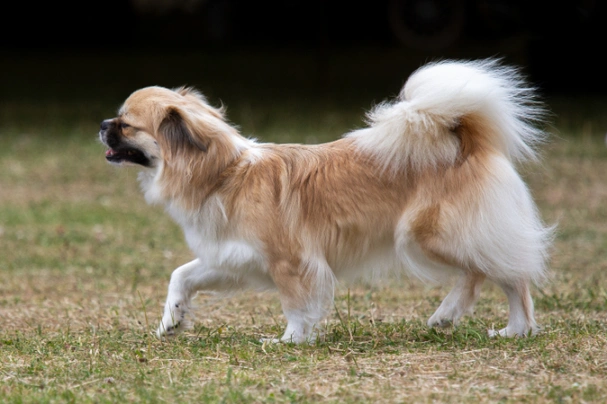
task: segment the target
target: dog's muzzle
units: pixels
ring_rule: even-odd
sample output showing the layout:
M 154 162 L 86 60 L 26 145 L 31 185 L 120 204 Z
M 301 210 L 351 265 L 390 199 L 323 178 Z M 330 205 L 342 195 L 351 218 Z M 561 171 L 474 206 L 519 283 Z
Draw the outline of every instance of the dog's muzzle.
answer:
M 139 149 L 130 145 L 122 139 L 122 137 L 118 132 L 114 120 L 109 119 L 102 121 L 100 127 L 99 138 L 102 143 L 108 147 L 105 153 L 105 157 L 108 162 L 115 164 L 130 163 L 147 167 L 151 167 L 151 160 Z

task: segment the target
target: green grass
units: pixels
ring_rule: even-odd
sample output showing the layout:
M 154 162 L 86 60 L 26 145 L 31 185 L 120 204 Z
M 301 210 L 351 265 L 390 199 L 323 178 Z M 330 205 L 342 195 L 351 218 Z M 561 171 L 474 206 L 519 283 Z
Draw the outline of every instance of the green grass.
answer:
M 555 111 L 553 140 L 544 150 L 542 163 L 522 169 L 547 223 L 559 222 L 551 265 L 552 281 L 533 293 L 542 333 L 526 339 L 488 339 L 485 329 L 504 326 L 508 309 L 504 295 L 489 283 L 484 287 L 475 315 L 456 328 L 439 331 L 428 329 L 424 324 L 449 289 L 433 288 L 407 278 L 374 285 L 357 284 L 337 290 L 335 309 L 324 324 L 324 334 L 314 345 L 260 344 L 258 339 L 280 335 L 285 324 L 276 294 L 248 292 L 228 297 L 198 296 L 193 329 L 171 341 L 159 341 L 152 335 L 161 314 L 170 272 L 191 258 L 180 230 L 159 207 L 146 206 L 138 187 L 135 170 L 109 167 L 96 137 L 99 120 L 112 116 L 123 95 L 110 102 L 87 103 L 20 100 L 3 104 L 0 110 L 0 348 L 0 403 L 219 402 L 305 403 L 404 402 L 526 402 L 605 402 L 607 398 L 607 193 L 607 149 L 604 142 L 606 99 L 551 99 L 548 105 Z M 246 133 L 267 141 L 315 143 L 334 139 L 344 132 L 362 125 L 362 113 L 375 101 L 368 92 L 359 99 L 342 102 L 333 97 L 286 97 L 275 102 L 255 103 L 251 94 L 227 105 L 230 119 Z

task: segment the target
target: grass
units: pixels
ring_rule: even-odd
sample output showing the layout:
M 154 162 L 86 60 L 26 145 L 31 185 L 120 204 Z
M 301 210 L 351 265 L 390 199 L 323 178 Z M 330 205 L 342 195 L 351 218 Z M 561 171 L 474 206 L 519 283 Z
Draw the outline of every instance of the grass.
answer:
M 121 98 L 109 102 L 89 103 L 20 100 L 3 104 L 0 109 L 0 378 L 1 403 L 110 402 L 222 402 L 305 403 L 318 402 L 529 402 L 605 402 L 607 398 L 607 193 L 607 149 L 604 142 L 604 99 L 553 99 L 548 102 L 555 112 L 553 141 L 545 148 L 542 164 L 522 168 L 547 223 L 559 222 L 551 266 L 553 275 L 550 284 L 533 292 L 542 333 L 526 339 L 488 339 L 486 328 L 502 327 L 507 319 L 506 299 L 498 289 L 487 283 L 473 318 L 466 318 L 458 328 L 437 331 L 426 328 L 425 322 L 447 292 L 406 278 L 383 284 L 342 286 L 336 296 L 335 309 L 324 325 L 324 336 L 313 345 L 261 344 L 258 339 L 280 335 L 285 324 L 276 294 L 248 292 L 229 297 L 198 296 L 194 329 L 171 341 L 159 341 L 152 334 L 160 317 L 171 270 L 192 258 L 179 229 L 160 208 L 147 206 L 137 187 L 136 170 L 119 170 L 104 163 L 103 148 L 96 140 L 98 121 L 113 114 Z M 255 104 L 252 96 L 228 105 L 230 118 L 246 133 L 270 141 L 315 143 L 332 139 L 361 124 L 362 113 L 373 101 L 369 98 L 341 103 L 333 98 L 284 99 L 274 104 Z

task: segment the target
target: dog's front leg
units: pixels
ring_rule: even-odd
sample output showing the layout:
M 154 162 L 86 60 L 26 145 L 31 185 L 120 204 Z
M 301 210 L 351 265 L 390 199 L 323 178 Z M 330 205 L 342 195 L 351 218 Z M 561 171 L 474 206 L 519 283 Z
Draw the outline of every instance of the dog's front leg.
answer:
M 163 316 L 157 331 L 158 337 L 174 335 L 186 328 L 186 316 L 190 307 L 190 302 L 195 293 L 202 290 L 215 291 L 226 290 L 236 286 L 236 281 L 231 277 L 210 267 L 199 259 L 196 259 L 188 263 L 179 267 L 172 273 L 170 282 L 168 288 L 168 293 Z

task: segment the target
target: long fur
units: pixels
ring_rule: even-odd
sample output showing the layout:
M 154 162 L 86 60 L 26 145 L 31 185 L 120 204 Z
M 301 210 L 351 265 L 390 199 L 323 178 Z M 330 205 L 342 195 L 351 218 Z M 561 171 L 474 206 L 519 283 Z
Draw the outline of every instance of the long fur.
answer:
M 325 316 L 330 305 L 336 280 L 403 270 L 426 280 L 442 280 L 447 273 L 460 276 L 455 286 L 428 322 L 429 327 L 456 324 L 461 316 L 471 311 L 486 277 L 501 286 L 508 297 L 511 311 L 508 326 L 490 335 L 521 336 L 537 331 L 529 285 L 544 281 L 552 229 L 543 225 L 528 189 L 514 167 L 516 162 L 536 158 L 536 148 L 546 136 L 538 127 L 544 111 L 517 70 L 494 61 L 445 61 L 425 65 L 410 76 L 397 99 L 380 104 L 368 114 L 368 127 L 348 133 L 341 140 L 319 145 L 285 145 L 261 143 L 243 137 L 226 121 L 223 110 L 211 107 L 202 95 L 192 88 L 167 89 L 153 86 L 136 91 L 124 103 L 118 117 L 103 122 L 100 137 L 116 164 L 142 164 L 141 184 L 148 203 L 161 203 L 183 228 L 187 242 L 197 258 L 174 271 L 169 284 L 167 301 L 158 336 L 171 335 L 183 328 L 191 298 L 200 290 L 227 291 L 248 287 L 277 289 L 288 323 L 282 341 L 304 342 L 314 336 L 314 326 Z M 118 159 L 114 148 L 127 147 L 138 150 L 144 157 Z

